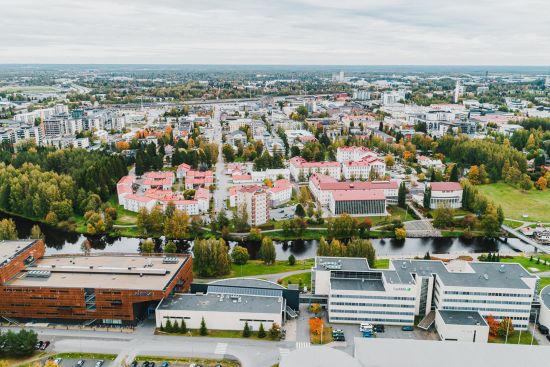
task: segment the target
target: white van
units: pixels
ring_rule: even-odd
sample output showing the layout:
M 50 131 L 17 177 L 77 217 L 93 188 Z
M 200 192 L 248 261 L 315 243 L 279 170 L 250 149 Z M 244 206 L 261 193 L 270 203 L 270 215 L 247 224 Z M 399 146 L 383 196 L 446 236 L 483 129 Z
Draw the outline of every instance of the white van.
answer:
M 359 330 L 360 332 L 371 331 L 372 333 L 373 329 L 373 325 L 369 323 L 361 323 L 360 326 Z

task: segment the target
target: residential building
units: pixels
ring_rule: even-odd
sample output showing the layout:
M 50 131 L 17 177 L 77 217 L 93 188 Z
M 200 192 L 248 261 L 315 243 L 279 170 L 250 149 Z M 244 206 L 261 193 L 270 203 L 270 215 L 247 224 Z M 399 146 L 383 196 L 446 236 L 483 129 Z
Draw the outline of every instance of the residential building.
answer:
M 294 181 L 298 182 L 307 180 L 311 175 L 315 173 L 319 173 L 327 175 L 337 179 L 341 178 L 341 167 L 340 163 L 336 162 L 308 162 L 303 158 L 298 156 L 290 159 L 290 172 L 292 177 Z
M 286 203 L 290 201 L 292 197 L 292 192 L 293 190 L 292 185 L 289 180 L 285 179 L 275 180 L 272 187 L 268 189 L 270 197 L 270 203 L 271 207 L 275 207 Z
M 336 162 L 343 163 L 347 161 L 360 161 L 365 157 L 369 157 L 376 158 L 377 154 L 369 149 L 365 147 L 359 146 L 346 146 L 342 147 L 337 147 Z
M 357 161 L 346 161 L 342 163 L 342 174 L 345 180 L 365 180 L 373 178 L 383 178 L 385 175 L 386 165 L 384 160 L 375 157 L 369 156 L 364 156 L 361 160 Z
M 250 226 L 256 226 L 264 224 L 269 221 L 270 197 L 269 191 L 265 188 L 258 186 L 243 186 L 237 190 L 236 203 L 238 210 L 246 209 L 247 215 L 247 221 Z

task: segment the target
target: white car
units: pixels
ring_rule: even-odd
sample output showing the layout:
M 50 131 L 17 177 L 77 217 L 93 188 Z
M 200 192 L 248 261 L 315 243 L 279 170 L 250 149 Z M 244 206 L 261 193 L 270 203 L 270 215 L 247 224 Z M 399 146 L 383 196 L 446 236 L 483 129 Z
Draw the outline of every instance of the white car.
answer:
M 54 362 L 56 365 L 60 365 L 62 361 L 62 358 L 56 358 L 54 361 Z
M 360 326 L 359 331 L 362 332 L 369 331 L 373 331 L 373 325 L 369 323 L 361 323 Z

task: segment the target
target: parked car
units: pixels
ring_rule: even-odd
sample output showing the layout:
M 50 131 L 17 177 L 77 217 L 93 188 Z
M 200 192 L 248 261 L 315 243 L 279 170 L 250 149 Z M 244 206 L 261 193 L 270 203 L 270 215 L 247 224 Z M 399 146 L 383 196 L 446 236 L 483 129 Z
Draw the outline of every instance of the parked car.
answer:
M 37 349 L 37 350 L 41 348 L 43 343 L 44 342 L 40 341 L 35 345 L 35 349 Z
M 373 330 L 373 325 L 369 323 L 361 323 L 360 326 L 359 330 L 360 332 L 371 331 Z
M 385 332 L 385 326 L 383 325 L 375 325 L 374 324 L 373 329 L 375 332 L 379 332 L 381 333 Z
M 550 335 L 546 335 L 547 340 L 550 341 Z
M 149 367 L 155 367 L 155 362 L 150 362 L 149 365 Z
M 104 360 L 100 360 L 96 362 L 95 367 L 100 367 L 104 364 Z
M 402 331 L 412 331 L 414 330 L 413 326 L 402 326 Z
M 540 333 L 544 335 L 548 335 L 549 333 L 549 328 L 541 324 L 541 325 L 538 326 Z
M 85 362 L 85 360 L 79 360 L 76 364 L 75 366 L 77 367 L 81 367 L 84 366 Z
M 62 361 L 62 358 L 57 358 L 53 361 L 56 365 L 60 365 Z
M 164 362 L 159 366 L 162 367 L 169 367 L 169 363 L 165 361 L 166 362 Z
M 137 367 L 138 364 L 137 361 L 133 361 L 130 365 L 130 367 Z
M 50 342 L 49 341 L 45 341 L 42 345 L 40 349 L 42 350 L 46 350 L 50 344 Z
M 142 363 L 142 367 L 149 367 L 149 361 L 146 361 Z

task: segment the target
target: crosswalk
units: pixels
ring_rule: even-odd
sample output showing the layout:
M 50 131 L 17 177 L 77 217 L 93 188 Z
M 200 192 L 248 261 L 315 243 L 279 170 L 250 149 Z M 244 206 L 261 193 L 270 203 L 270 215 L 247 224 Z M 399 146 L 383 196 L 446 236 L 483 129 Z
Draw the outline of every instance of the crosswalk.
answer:
M 286 348 L 279 348 L 279 352 L 280 358 L 281 359 L 286 356 L 290 353 L 290 349 Z
M 214 353 L 218 355 L 222 355 L 226 354 L 228 345 L 227 343 L 217 343 Z
M 311 343 L 309 342 L 296 342 L 296 349 L 303 349 L 311 346 Z

